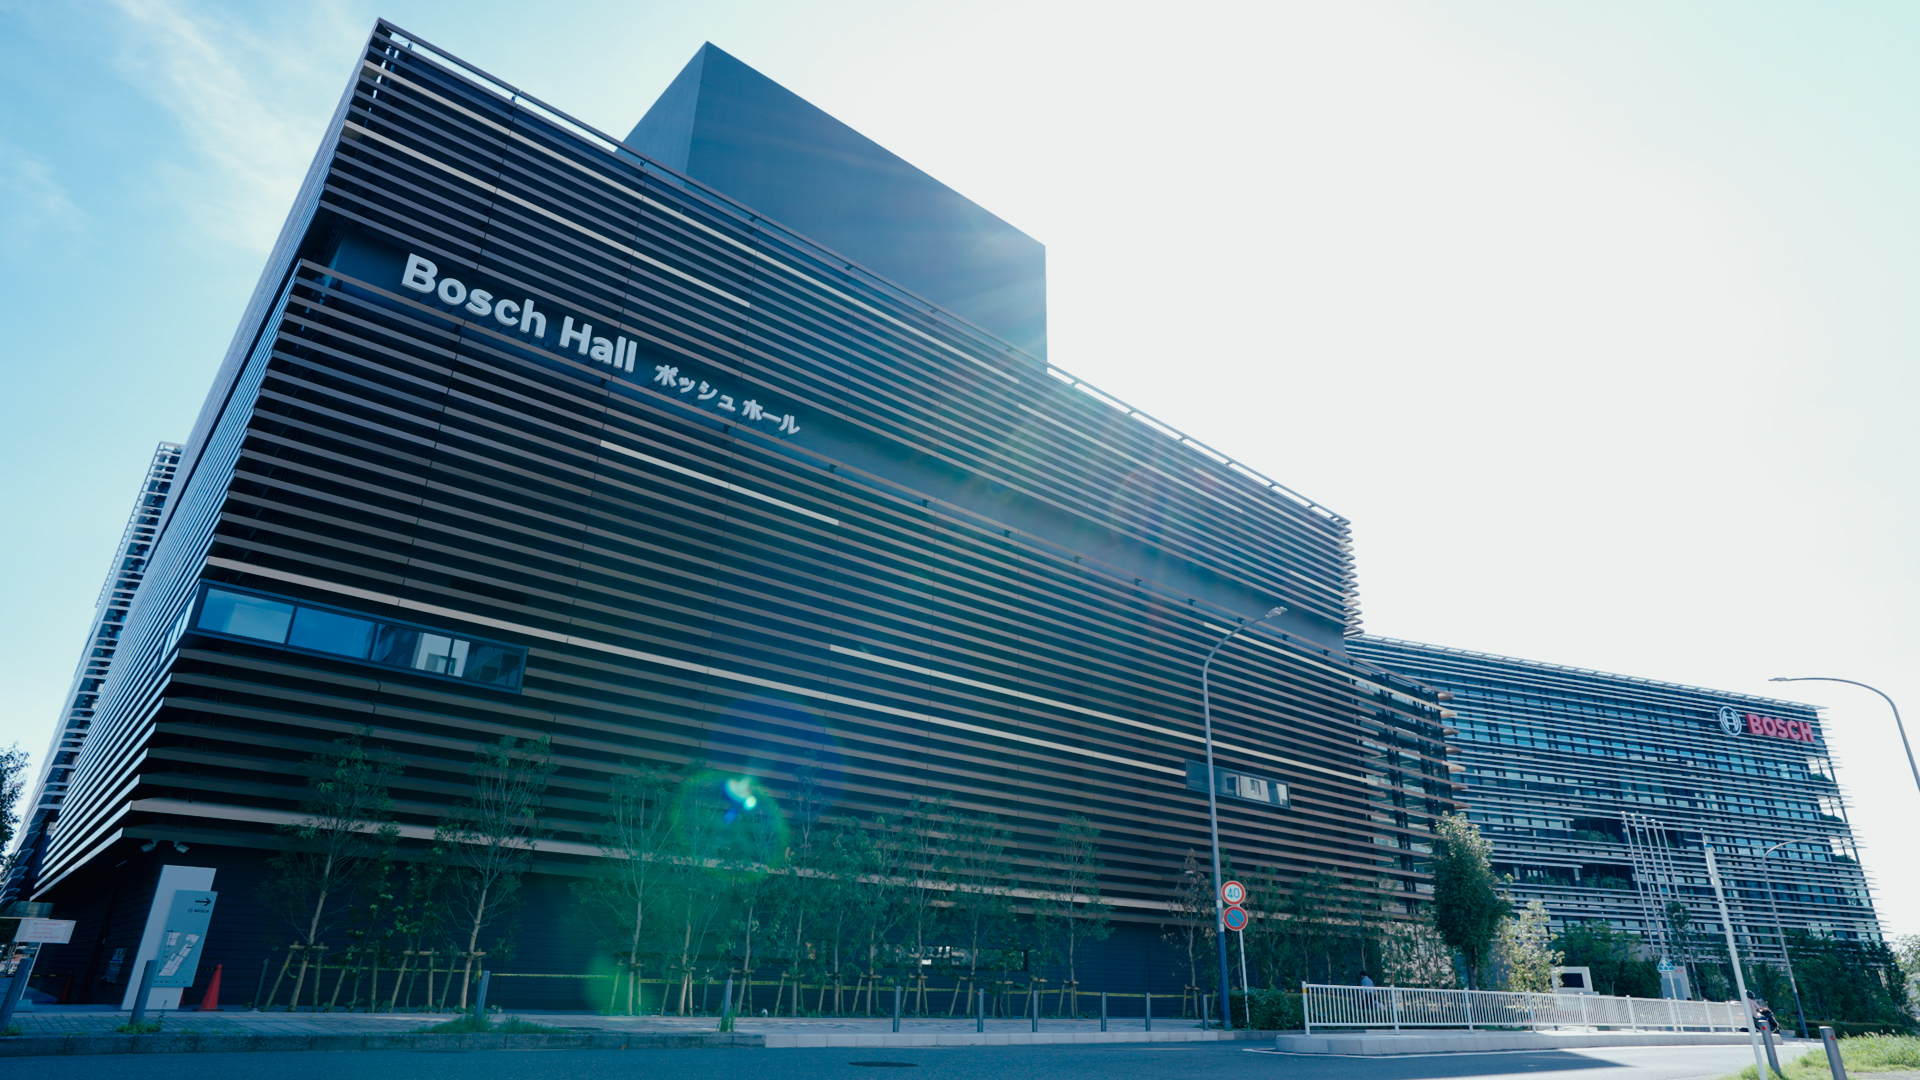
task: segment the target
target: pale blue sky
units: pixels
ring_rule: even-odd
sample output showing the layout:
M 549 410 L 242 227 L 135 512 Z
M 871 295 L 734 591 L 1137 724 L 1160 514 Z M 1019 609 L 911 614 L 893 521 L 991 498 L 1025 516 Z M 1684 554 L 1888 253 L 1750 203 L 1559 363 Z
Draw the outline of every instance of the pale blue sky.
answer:
M 1771 674 L 1834 674 L 1880 684 L 1920 719 L 1917 431 L 1920 259 L 1920 9 L 1908 4 L 1478 2 L 1206 5 L 995 3 L 209 3 L 186 0 L 0 1 L 0 418 L 13 450 L 0 541 L 0 742 L 44 746 L 116 538 L 153 443 L 184 437 L 295 186 L 376 14 L 386 17 L 588 122 L 621 135 L 703 40 L 726 48 L 1048 244 L 1053 361 L 1353 517 L 1369 631 L 1761 694 Z M 1920 933 L 1920 864 L 1911 835 L 1920 805 L 1882 705 L 1862 691 L 1800 686 L 1795 698 L 1831 705 L 1831 728 L 1889 927 Z

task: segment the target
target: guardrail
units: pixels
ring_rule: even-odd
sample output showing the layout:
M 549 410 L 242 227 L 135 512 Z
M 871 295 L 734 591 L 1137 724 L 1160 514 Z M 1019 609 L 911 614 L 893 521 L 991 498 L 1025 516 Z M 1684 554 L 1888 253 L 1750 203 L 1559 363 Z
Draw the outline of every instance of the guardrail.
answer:
M 1682 1031 L 1744 1031 L 1749 1015 L 1739 1003 L 1634 998 L 1583 994 L 1526 993 L 1415 988 L 1337 986 L 1302 983 L 1304 1026 L 1309 1035 L 1316 1026 L 1384 1029 L 1464 1027 L 1468 1029 L 1566 1027 Z

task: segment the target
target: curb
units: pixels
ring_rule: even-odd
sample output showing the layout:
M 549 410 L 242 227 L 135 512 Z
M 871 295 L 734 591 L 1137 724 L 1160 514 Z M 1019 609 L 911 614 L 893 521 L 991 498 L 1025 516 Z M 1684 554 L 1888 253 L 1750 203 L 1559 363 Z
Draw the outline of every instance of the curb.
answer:
M 1432 1034 L 1410 1033 L 1332 1033 L 1325 1035 L 1284 1034 L 1275 1039 L 1275 1050 L 1304 1055 L 1383 1057 L 1453 1053 L 1465 1054 L 1521 1050 L 1586 1049 L 1624 1047 L 1727 1045 L 1746 1045 L 1750 1039 L 1746 1033 L 1669 1032 L 1599 1032 L 1562 1035 L 1522 1032 L 1447 1033 Z
M 497 1034 L 442 1034 L 416 1033 L 315 1035 L 242 1035 L 179 1033 L 140 1035 L 96 1034 L 53 1036 L 17 1036 L 0 1038 L 0 1057 L 141 1054 L 318 1051 L 407 1050 L 457 1051 L 515 1049 L 586 1049 L 599 1050 L 737 1048 L 761 1048 L 766 1044 L 762 1035 L 733 1033 L 611 1033 Z

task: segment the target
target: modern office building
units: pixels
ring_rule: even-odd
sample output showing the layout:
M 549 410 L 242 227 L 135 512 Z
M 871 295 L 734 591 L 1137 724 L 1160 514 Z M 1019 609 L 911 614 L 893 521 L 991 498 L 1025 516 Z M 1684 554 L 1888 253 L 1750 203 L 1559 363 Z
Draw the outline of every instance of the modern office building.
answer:
M 121 641 L 130 609 L 143 583 L 162 513 L 167 505 L 183 446 L 162 442 L 155 449 L 104 581 L 81 656 L 37 779 L 22 814 L 22 827 L 15 845 L 20 857 L 12 860 L 5 880 L 0 882 L 0 907 L 31 893 L 45 852 L 45 845 L 65 799 L 68 780 L 92 726 L 96 703 Z
M 1208 844 L 1198 673 L 1209 647 L 1244 620 L 1287 609 L 1219 655 L 1212 678 L 1224 842 L 1241 865 L 1330 872 L 1395 904 L 1420 890 L 1427 823 L 1452 802 L 1435 694 L 1345 654 L 1358 614 L 1347 520 L 1047 363 L 1041 246 L 717 50 L 704 48 L 627 142 L 603 135 L 382 21 L 369 41 L 178 464 L 179 475 L 32 892 L 81 928 L 41 963 L 75 1001 L 121 998 L 164 865 L 206 868 L 221 905 L 201 965 L 254 971 L 279 933 L 253 898 L 276 827 L 299 819 L 303 759 L 360 730 L 404 767 L 392 787 L 404 854 L 420 850 L 463 789 L 476 747 L 504 736 L 551 738 L 556 759 L 529 896 L 527 970 L 582 971 L 591 945 L 554 914 L 591 860 L 611 778 L 640 764 L 704 762 L 789 797 L 804 766 L 840 812 L 872 814 L 938 795 L 1013 827 L 1017 887 L 1031 893 L 1060 822 L 1082 814 L 1100 829 L 1103 895 L 1115 905 L 1110 988 L 1145 970 L 1186 855 Z
M 1711 846 L 1720 865 L 1737 943 L 1745 956 L 1779 957 L 1778 924 L 1843 940 L 1877 942 L 1881 934 L 1818 714 L 1808 705 L 1365 635 L 1348 642 L 1350 653 L 1452 695 L 1455 759 L 1465 767 L 1460 797 L 1493 846 L 1496 870 L 1512 875 L 1515 901 L 1542 900 L 1556 925 L 1595 919 L 1644 935 L 1652 950 L 1679 962 L 1683 944 L 1667 914 L 1671 903 L 1684 905 L 1694 930 L 1717 936 L 1721 924 L 1707 876 L 1705 849 Z M 1708 943 L 1709 959 L 1725 956 L 1717 942 Z

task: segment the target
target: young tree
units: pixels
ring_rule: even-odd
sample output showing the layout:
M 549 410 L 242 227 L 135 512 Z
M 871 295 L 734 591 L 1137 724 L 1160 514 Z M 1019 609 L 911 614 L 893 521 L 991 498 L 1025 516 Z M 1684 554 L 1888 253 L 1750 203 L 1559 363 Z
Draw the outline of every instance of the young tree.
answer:
M 1314 960 L 1321 958 L 1326 959 L 1325 982 L 1332 982 L 1331 944 L 1335 936 L 1338 890 L 1337 881 L 1325 871 L 1315 870 L 1298 878 L 1280 909 L 1286 917 L 1293 945 L 1292 953 L 1301 977 L 1310 982 L 1314 977 Z
M 1436 822 L 1432 857 L 1434 924 L 1445 941 L 1461 953 L 1470 989 L 1475 987 L 1478 973 L 1511 906 L 1490 866 L 1491 845 L 1464 814 L 1448 814 Z
M 836 889 L 831 832 L 824 820 L 825 798 L 818 782 L 818 767 L 811 763 L 797 768 L 794 790 L 788 803 L 786 873 L 769 884 L 775 947 L 789 962 L 772 1010 L 779 1013 L 785 978 L 790 976 L 795 984 L 789 1008 L 792 1016 L 801 1016 L 804 983 L 809 974 L 819 975 L 828 956 L 814 940 L 830 922 L 826 915 Z
M 520 884 L 539 841 L 550 834 L 540 816 L 545 789 L 555 768 L 548 737 L 524 742 L 509 736 L 478 748 L 468 774 L 472 783 L 468 796 L 449 810 L 436 830 L 434 846 L 449 867 L 448 884 L 454 924 L 467 940 L 459 1007 L 465 1010 L 482 932 L 514 904 Z
M 0 852 L 10 848 L 21 819 L 19 804 L 26 793 L 26 774 L 29 761 L 29 754 L 16 743 L 0 752 Z M 10 864 L 0 864 L 0 876 L 11 869 Z
M 906 879 L 901 884 L 901 924 L 910 938 L 910 977 L 918 997 L 917 1009 L 924 1015 L 929 936 L 933 932 L 953 889 L 950 840 L 952 826 L 951 795 L 928 799 L 916 794 L 897 823 Z
M 978 988 L 981 956 L 984 950 L 1002 948 L 1013 923 L 1013 908 L 1009 885 L 1014 863 L 1009 851 L 1013 836 L 996 815 L 956 812 L 953 816 L 953 916 L 967 945 L 968 968 L 965 980 L 970 994 Z M 955 980 L 956 1005 L 959 992 L 959 980 Z
M 680 839 L 674 827 L 673 803 L 682 778 L 675 770 L 642 766 L 632 772 L 615 775 L 610 786 L 605 822 L 599 837 L 604 858 L 596 864 L 594 876 L 575 883 L 573 889 L 592 915 L 601 916 L 612 924 L 603 936 L 626 960 L 627 985 L 626 1012 L 631 1015 L 636 1009 L 636 982 L 642 961 L 644 936 L 653 929 L 646 917 L 662 904 L 663 882 L 672 875 L 672 862 L 680 851 Z
M 290 923 L 300 948 L 288 952 L 266 1004 L 273 1001 L 295 950 L 302 956 L 291 999 L 297 1005 L 323 934 L 333 926 L 345 911 L 345 902 L 370 869 L 389 858 L 399 830 L 390 820 L 392 808 L 389 786 L 401 767 L 368 751 L 362 742 L 368 731 L 335 742 L 333 751 L 312 756 L 305 764 L 307 783 L 300 806 L 301 818 L 277 828 L 280 851 L 269 860 L 269 875 L 261 890 L 262 900 Z
M 1184 956 L 1188 971 L 1187 996 L 1197 993 L 1201 983 L 1201 966 L 1211 954 L 1212 936 L 1208 931 L 1213 922 L 1213 892 L 1209 874 L 1199 861 L 1196 853 L 1190 849 L 1185 856 L 1168 908 L 1176 921 L 1163 927 L 1162 939 Z
M 1506 984 L 1503 989 L 1515 992 L 1553 993 L 1552 969 L 1562 961 L 1564 955 L 1550 946 L 1549 914 L 1541 901 L 1533 900 L 1501 924 L 1495 950 Z
M 446 866 L 436 852 L 429 852 L 427 859 L 407 863 L 405 885 L 397 894 L 392 917 L 385 932 L 394 943 L 401 959 L 388 1005 L 389 1010 L 398 1008 L 404 991 L 407 1006 L 411 1008 L 413 987 L 418 980 L 419 966 L 429 969 L 428 1002 L 432 1001 L 431 954 L 427 951 L 440 939 L 446 925 L 447 910 L 444 889 Z
M 1078 988 L 1077 965 L 1081 945 L 1105 939 L 1111 932 L 1110 915 L 1113 906 L 1102 898 L 1099 877 L 1103 867 L 1097 848 L 1100 832 L 1082 815 L 1072 815 L 1058 826 L 1054 839 L 1055 854 L 1046 871 L 1047 892 L 1036 908 L 1043 932 L 1055 943 L 1054 951 L 1066 965 L 1068 978 L 1059 991 L 1063 997 Z M 1076 1017 L 1078 1000 L 1075 992 L 1072 1009 Z
M 1389 985 L 1407 987 L 1455 988 L 1458 983 L 1450 948 L 1428 919 L 1389 923 L 1383 930 L 1380 943 L 1381 981 Z

